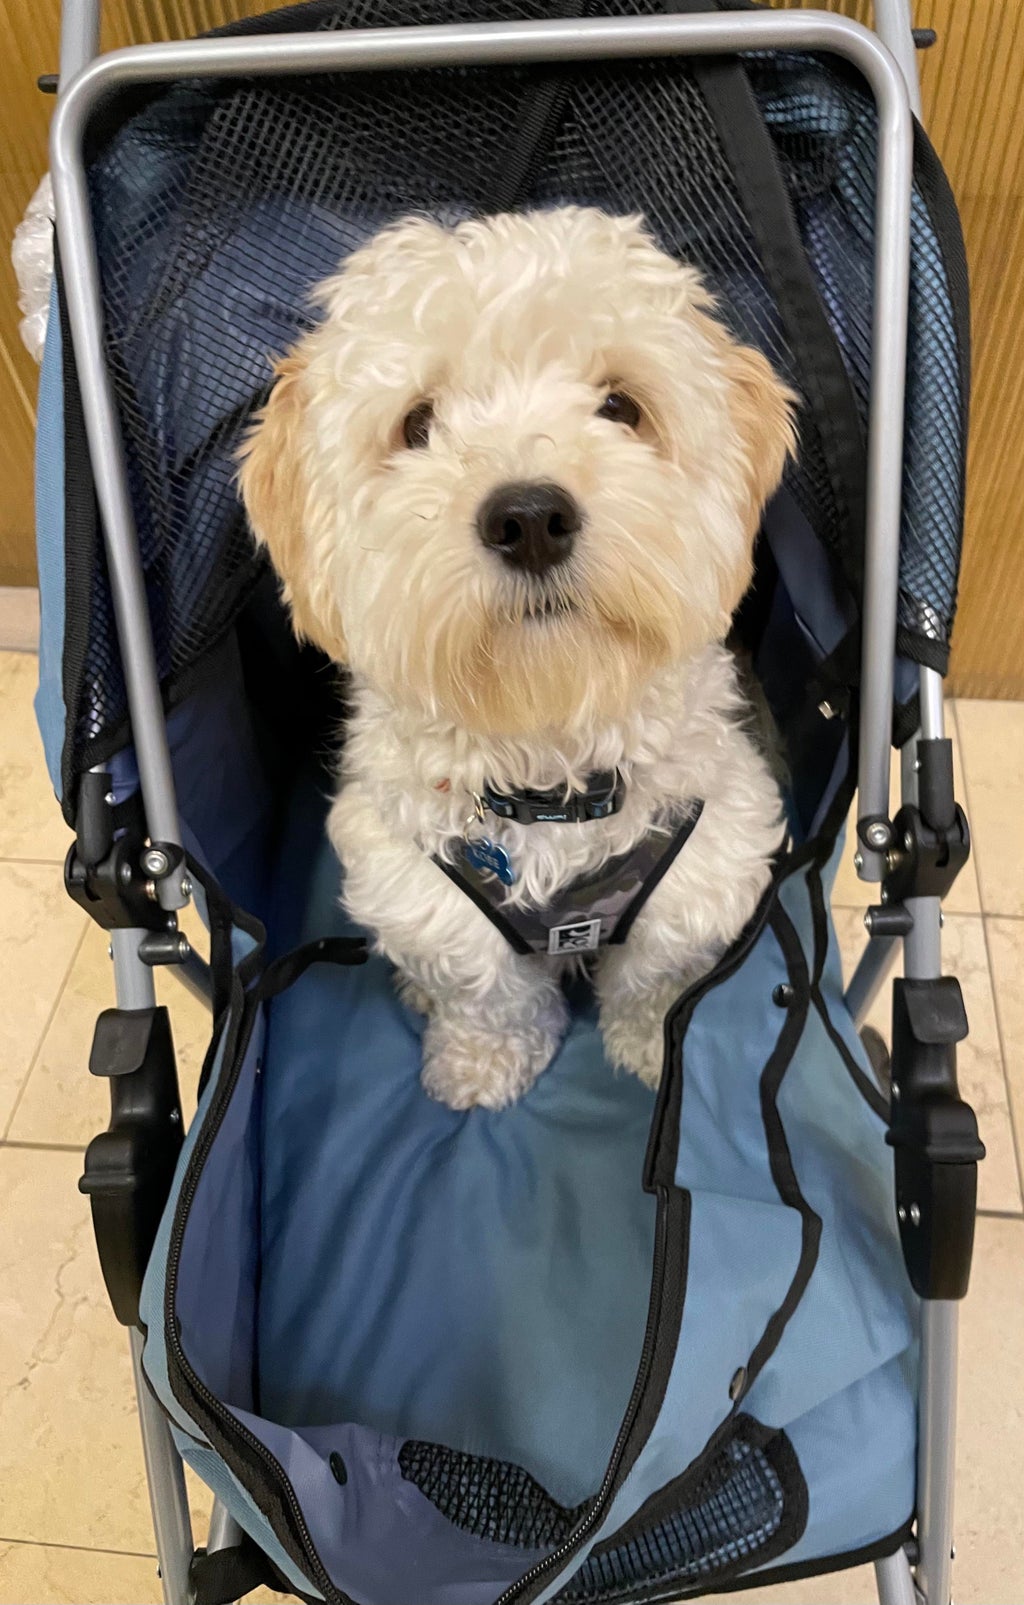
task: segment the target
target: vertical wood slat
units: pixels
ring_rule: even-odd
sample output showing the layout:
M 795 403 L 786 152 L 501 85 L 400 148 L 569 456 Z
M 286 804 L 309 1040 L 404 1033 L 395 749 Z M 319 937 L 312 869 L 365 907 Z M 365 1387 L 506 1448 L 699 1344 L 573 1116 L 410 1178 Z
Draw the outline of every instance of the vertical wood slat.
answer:
M 32 480 L 33 414 L 37 383 L 36 367 L 23 346 L 17 330 L 17 287 L 8 249 L 14 230 L 47 164 L 46 145 L 53 100 L 36 90 L 37 76 L 58 68 L 60 0 L 0 0 L 0 35 L 5 43 L 0 63 L 0 484 L 0 586 L 33 583 L 35 571 Z M 283 0 L 103 0 L 103 48 L 114 48 L 134 41 L 182 37 L 273 8 Z
M 914 0 L 915 22 L 938 30 L 939 44 L 920 58 L 926 123 L 949 173 L 963 216 L 972 273 L 975 334 L 975 373 L 967 532 L 961 601 L 954 651 L 954 685 L 959 694 L 1024 696 L 1024 635 L 1018 622 L 1024 595 L 1020 526 L 1024 501 L 1024 111 L 1024 7 L 1019 0 Z M 59 0 L 0 0 L 0 24 L 6 44 L 0 72 L 0 236 L 6 244 L 45 165 L 46 134 L 52 103 L 37 93 L 34 79 L 57 65 Z M 14 277 L 5 247 L 0 250 L 0 468 L 6 493 L 0 500 L 0 583 L 24 582 L 32 573 L 31 466 L 31 412 L 37 376 L 16 332 Z M 279 0 L 104 0 L 104 45 L 107 49 L 137 39 L 176 37 L 273 8 Z M 797 0 L 806 7 L 817 3 L 870 22 L 871 0 Z
M 32 439 L 36 378 L 35 367 L 22 345 L 16 327 L 16 283 L 8 247 L 13 231 L 45 166 L 46 137 L 51 105 L 34 87 L 39 73 L 56 69 L 58 44 L 57 3 L 25 5 L 25 0 L 0 0 L 0 35 L 4 42 L 0 71 L 0 485 L 0 584 L 27 583 L 33 579 Z

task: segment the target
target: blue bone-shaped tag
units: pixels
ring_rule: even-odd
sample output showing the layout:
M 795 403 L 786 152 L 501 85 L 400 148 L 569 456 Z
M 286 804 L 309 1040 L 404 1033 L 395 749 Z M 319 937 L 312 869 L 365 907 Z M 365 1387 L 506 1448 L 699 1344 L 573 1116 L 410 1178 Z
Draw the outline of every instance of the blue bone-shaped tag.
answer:
M 464 856 L 468 864 L 479 872 L 494 874 L 506 887 L 514 884 L 516 876 L 507 853 L 504 849 L 487 838 L 468 840 L 463 843 Z

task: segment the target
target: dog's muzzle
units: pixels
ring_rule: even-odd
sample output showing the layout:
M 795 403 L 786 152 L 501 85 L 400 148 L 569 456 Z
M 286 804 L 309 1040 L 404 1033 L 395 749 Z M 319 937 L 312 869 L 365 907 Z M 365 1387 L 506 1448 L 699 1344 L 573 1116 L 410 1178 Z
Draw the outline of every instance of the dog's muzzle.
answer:
M 484 501 L 477 514 L 477 530 L 483 544 L 496 552 L 511 566 L 536 575 L 542 574 L 569 558 L 582 521 L 581 511 L 572 496 L 559 485 L 541 482 L 519 482 L 498 486 Z

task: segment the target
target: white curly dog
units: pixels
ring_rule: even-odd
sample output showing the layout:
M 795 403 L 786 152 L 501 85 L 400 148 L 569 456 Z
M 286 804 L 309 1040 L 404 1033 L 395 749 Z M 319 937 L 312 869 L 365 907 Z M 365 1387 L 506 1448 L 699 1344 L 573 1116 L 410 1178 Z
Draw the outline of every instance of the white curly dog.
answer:
M 444 873 L 485 828 L 506 908 L 541 908 L 562 890 L 703 808 L 695 830 L 636 915 L 624 944 L 601 949 L 594 972 L 606 1055 L 654 1087 L 661 1076 L 665 1011 L 741 932 L 766 889 L 782 831 L 779 797 L 767 763 L 747 733 L 733 661 L 722 642 L 749 580 L 761 513 L 794 447 L 793 399 L 761 354 L 738 343 L 718 321 L 697 273 L 661 252 L 638 219 L 571 207 L 441 226 L 423 219 L 405 219 L 371 239 L 318 292 L 324 318 L 278 365 L 276 385 L 245 446 L 239 484 L 257 538 L 270 549 L 297 632 L 352 671 L 352 709 L 329 833 L 344 866 L 344 903 L 400 971 L 406 998 L 426 1013 L 423 1086 L 451 1108 L 502 1107 L 524 1094 L 551 1059 L 566 1027 L 562 958 L 516 951 L 487 913 Z M 482 795 L 582 794 L 593 772 L 615 773 L 618 804 L 606 817 L 553 822 L 482 817 Z

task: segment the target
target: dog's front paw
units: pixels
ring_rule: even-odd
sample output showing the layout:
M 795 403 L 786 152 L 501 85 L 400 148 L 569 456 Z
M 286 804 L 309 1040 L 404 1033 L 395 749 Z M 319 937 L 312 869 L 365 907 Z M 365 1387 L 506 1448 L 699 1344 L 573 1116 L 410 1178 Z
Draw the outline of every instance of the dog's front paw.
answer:
M 602 1037 L 606 1055 L 613 1067 L 633 1073 L 647 1086 L 655 1090 L 660 1084 L 664 1058 L 663 1015 L 648 1005 L 635 1005 L 627 1009 L 605 1007 L 601 1010 L 600 1021 Z
M 395 978 L 396 991 L 402 1003 L 416 1013 L 427 1017 L 433 1010 L 433 1001 L 428 993 L 415 981 L 408 976 L 398 972 Z
M 453 1109 L 464 1110 L 477 1106 L 500 1111 L 524 1095 L 551 1061 L 563 1033 L 563 1021 L 555 1025 L 538 1024 L 522 1030 L 504 1032 L 483 1029 L 462 1020 L 434 1016 L 425 1028 L 422 1084 L 429 1096 Z

